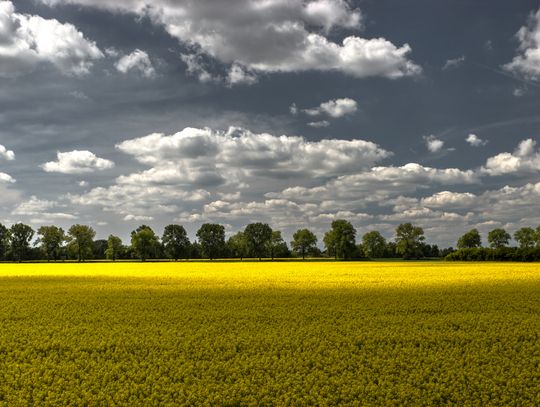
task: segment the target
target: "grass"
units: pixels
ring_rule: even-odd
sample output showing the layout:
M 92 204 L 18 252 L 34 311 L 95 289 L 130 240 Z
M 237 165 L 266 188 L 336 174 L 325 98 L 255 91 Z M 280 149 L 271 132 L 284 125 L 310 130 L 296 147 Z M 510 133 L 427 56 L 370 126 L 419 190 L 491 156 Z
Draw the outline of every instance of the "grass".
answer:
M 434 405 L 540 405 L 540 268 L 534 264 L 500 263 L 448 263 L 440 262 L 210 263 L 186 263 L 0 264 L 0 405 L 116 404 L 175 405 Z

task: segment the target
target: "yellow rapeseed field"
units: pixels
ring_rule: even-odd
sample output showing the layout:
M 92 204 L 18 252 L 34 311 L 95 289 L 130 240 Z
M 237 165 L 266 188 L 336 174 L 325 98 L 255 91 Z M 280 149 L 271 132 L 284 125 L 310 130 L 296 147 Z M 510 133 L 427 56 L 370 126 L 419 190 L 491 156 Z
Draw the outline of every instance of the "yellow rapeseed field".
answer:
M 0 264 L 0 405 L 12 406 L 23 405 L 339 405 L 461 405 L 540 405 L 540 264 L 495 263 L 391 262 L 216 262 L 165 263 Z

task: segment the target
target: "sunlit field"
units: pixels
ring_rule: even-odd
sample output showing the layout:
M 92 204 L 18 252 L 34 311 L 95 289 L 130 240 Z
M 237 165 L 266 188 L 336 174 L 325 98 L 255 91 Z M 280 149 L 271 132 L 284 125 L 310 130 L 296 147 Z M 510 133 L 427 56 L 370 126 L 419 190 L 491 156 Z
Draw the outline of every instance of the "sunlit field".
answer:
M 0 264 L 0 405 L 107 405 L 319 405 L 540 405 L 540 265 L 509 263 L 379 262 L 179 263 Z

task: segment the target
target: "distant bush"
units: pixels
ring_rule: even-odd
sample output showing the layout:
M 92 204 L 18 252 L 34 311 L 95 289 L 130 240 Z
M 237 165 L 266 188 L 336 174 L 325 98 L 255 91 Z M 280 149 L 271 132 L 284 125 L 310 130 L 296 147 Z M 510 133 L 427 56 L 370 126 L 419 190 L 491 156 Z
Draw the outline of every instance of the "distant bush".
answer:
M 445 258 L 445 260 L 452 261 L 518 261 L 525 262 L 540 261 L 540 248 L 521 248 L 513 247 L 487 248 L 482 247 L 478 248 L 466 248 L 458 250 L 449 254 Z

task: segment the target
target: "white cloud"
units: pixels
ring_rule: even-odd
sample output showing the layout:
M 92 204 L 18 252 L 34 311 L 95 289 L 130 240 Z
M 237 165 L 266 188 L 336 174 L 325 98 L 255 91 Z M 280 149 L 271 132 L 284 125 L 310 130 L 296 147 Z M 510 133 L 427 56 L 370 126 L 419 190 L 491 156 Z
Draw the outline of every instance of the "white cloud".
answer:
M 116 69 L 124 74 L 130 71 L 138 71 L 142 75 L 147 78 L 151 78 L 155 77 L 156 73 L 155 69 L 147 53 L 139 49 L 135 49 L 132 53 L 123 56 L 119 59 L 115 65 Z
M 97 170 L 104 170 L 114 167 L 114 163 L 109 160 L 97 157 L 94 153 L 87 151 L 74 150 L 70 152 L 57 152 L 57 161 L 53 161 L 45 163 L 40 167 L 47 172 L 57 172 L 67 174 L 79 174 L 93 172 Z
M 65 74 L 78 75 L 86 74 L 92 66 L 94 60 L 102 58 L 103 54 L 94 42 L 87 40 L 76 27 L 68 23 L 61 23 L 54 19 L 47 19 L 34 15 L 20 14 L 15 11 L 15 7 L 11 1 L 0 1 L 0 77 L 8 77 L 15 76 L 32 71 L 40 62 L 48 62 L 52 64 Z
M 151 216 L 137 215 L 128 214 L 130 215 L 126 215 L 123 219 L 125 221 L 149 221 L 153 220 L 153 217 Z
M 60 206 L 58 202 L 38 199 L 36 196 L 32 196 L 29 200 L 22 202 L 12 211 L 12 215 L 17 216 L 31 217 L 33 223 L 38 223 L 40 222 L 47 223 L 54 220 L 69 220 L 76 219 L 76 215 L 62 212 L 50 211 Z
M 289 112 L 293 115 L 297 115 L 299 111 L 298 107 L 297 107 L 296 103 L 292 103 L 289 108 Z
M 444 146 L 444 141 L 441 140 L 432 135 L 429 136 L 425 136 L 423 137 L 426 144 L 426 148 L 432 153 L 436 153 L 442 150 Z
M 470 145 L 474 147 L 478 147 L 487 145 L 488 141 L 482 139 L 475 134 L 469 134 L 466 139 L 466 142 L 470 144 Z
M 526 139 L 521 142 L 513 153 L 504 152 L 488 159 L 482 170 L 486 174 L 494 176 L 515 173 L 534 173 L 540 171 L 540 151 L 536 150 L 536 141 L 532 139 Z
M 276 176 L 280 177 L 285 173 L 309 174 L 313 176 L 330 176 L 338 174 L 354 172 L 368 167 L 374 163 L 390 156 L 390 153 L 371 142 L 356 139 L 352 140 L 325 139 L 317 142 L 310 142 L 299 136 L 275 136 L 267 133 L 257 134 L 245 129 L 232 127 L 225 131 L 218 131 L 207 128 L 202 129 L 186 128 L 180 132 L 169 136 L 157 133 L 143 137 L 125 141 L 117 145 L 118 149 L 133 156 L 140 162 L 154 166 L 152 174 L 145 174 L 163 178 L 179 176 L 189 181 L 193 176 L 214 174 L 218 178 L 229 179 L 250 174 L 263 174 L 269 177 Z
M 503 68 L 511 72 L 520 74 L 529 79 L 536 80 L 540 79 L 540 8 L 538 11 L 530 16 L 528 25 L 522 26 L 516 35 L 519 41 L 518 55 L 516 55 L 510 63 L 504 65 Z
M 4 173 L 5 172 L 0 172 L 0 183 L 14 183 L 16 182 L 14 178 L 8 174 Z
M 206 83 L 204 82 L 220 81 L 221 78 L 213 76 L 208 70 L 205 66 L 202 55 L 197 54 L 180 54 L 181 60 L 186 64 L 187 68 L 187 73 L 192 76 L 196 76 L 200 82 Z
M 357 103 L 355 100 L 348 98 L 342 98 L 340 99 L 330 100 L 326 102 L 320 104 L 318 107 L 309 109 L 304 109 L 303 112 L 311 116 L 315 116 L 325 114 L 333 118 L 339 118 L 346 115 L 354 113 L 357 111 Z
M 3 158 L 9 161 L 15 160 L 15 155 L 13 151 L 12 150 L 8 150 L 5 146 L 0 144 L 0 158 Z
M 228 85 L 231 86 L 243 84 L 246 85 L 251 85 L 258 82 L 258 78 L 254 73 L 249 71 L 241 65 L 235 62 L 231 67 L 228 73 L 227 80 Z
M 421 203 L 425 206 L 435 208 L 446 208 L 453 207 L 451 208 L 462 207 L 471 207 L 477 200 L 476 195 L 466 192 L 462 193 L 446 191 L 442 191 L 428 197 L 422 198 Z
M 311 127 L 318 128 L 324 128 L 329 126 L 330 124 L 331 123 L 326 120 L 321 120 L 323 121 L 308 122 L 307 125 Z
M 462 56 L 452 59 L 448 59 L 442 68 L 443 71 L 457 68 L 461 66 L 465 63 L 466 58 L 463 54 Z
M 100 0 L 40 0 L 47 4 L 78 4 L 147 16 L 154 22 L 163 26 L 171 36 L 224 64 L 232 65 L 236 63 L 250 70 L 262 72 L 294 72 L 311 70 L 324 71 L 337 71 L 356 77 L 380 76 L 392 79 L 421 74 L 421 68 L 408 58 L 412 48 L 407 44 L 397 46 L 384 38 L 365 39 L 355 35 L 348 36 L 340 43 L 330 41 L 327 35 L 335 29 L 360 30 L 363 17 L 359 9 L 352 8 L 346 0 L 314 0 L 310 1 L 296 0 L 267 0 L 263 1 L 249 0 L 232 0 L 224 2 L 173 2 L 166 0 L 128 0 L 111 2 Z

